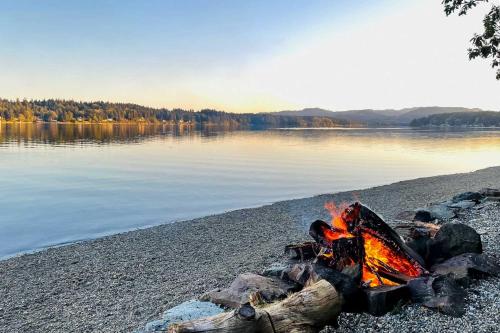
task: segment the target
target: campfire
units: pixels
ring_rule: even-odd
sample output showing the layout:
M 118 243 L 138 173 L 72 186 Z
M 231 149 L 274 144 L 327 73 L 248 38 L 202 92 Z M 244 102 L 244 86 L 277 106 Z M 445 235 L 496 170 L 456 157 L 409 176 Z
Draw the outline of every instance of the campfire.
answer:
M 365 287 L 375 287 L 384 285 L 395 286 L 427 273 L 424 267 L 423 259 L 403 242 L 400 236 L 392 229 L 378 216 L 368 208 L 357 202 L 339 212 L 334 204 L 326 204 L 333 217 L 331 226 L 322 220 L 317 220 L 311 225 L 310 234 L 321 246 L 321 250 L 318 259 L 325 265 L 339 271 L 358 269 L 360 273 L 359 279 Z
M 359 202 L 349 204 L 328 203 L 326 207 L 332 215 L 331 223 L 316 219 L 310 226 L 309 233 L 314 241 L 288 245 L 285 250 L 289 255 L 289 262 L 272 266 L 260 275 L 250 273 L 242 274 L 227 289 L 217 289 L 203 295 L 201 299 L 234 310 L 211 317 L 197 319 L 172 325 L 168 332 L 261 332 L 265 333 L 290 332 L 318 332 L 327 325 L 335 326 L 340 312 L 367 312 L 378 317 L 392 310 L 396 305 L 408 302 L 418 303 L 448 315 L 461 316 L 465 310 L 465 296 L 463 288 L 468 286 L 470 279 L 492 275 L 500 277 L 500 266 L 492 259 L 482 254 L 481 238 L 472 228 L 462 224 L 448 224 L 442 225 L 414 221 L 391 227 L 371 209 Z

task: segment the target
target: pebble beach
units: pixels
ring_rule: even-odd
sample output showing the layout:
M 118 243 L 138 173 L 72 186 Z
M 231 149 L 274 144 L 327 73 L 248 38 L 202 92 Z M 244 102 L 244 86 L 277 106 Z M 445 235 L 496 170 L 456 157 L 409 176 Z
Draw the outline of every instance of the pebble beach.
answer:
M 228 285 L 238 274 L 246 272 L 259 272 L 274 262 L 282 260 L 284 245 L 308 239 L 307 231 L 310 223 L 316 219 L 328 219 L 328 212 L 323 208 L 326 202 L 361 201 L 391 223 L 399 212 L 416 209 L 432 203 L 446 200 L 458 193 L 488 187 L 500 188 L 500 167 L 493 167 L 469 173 L 422 178 L 371 188 L 279 202 L 258 208 L 243 209 L 206 217 L 143 229 L 53 248 L 0 261 L 0 332 L 132 332 L 149 321 L 157 319 L 163 311 L 185 301 L 195 298 L 208 290 Z M 476 283 L 468 292 L 468 308 L 465 317 L 458 319 L 444 316 L 416 306 L 405 306 L 395 313 L 374 319 L 367 315 L 341 315 L 339 332 L 496 332 L 500 318 L 500 280 L 490 279 Z M 485 253 L 500 258 L 500 204 L 493 202 L 459 216 L 457 220 L 474 228 L 481 234 Z

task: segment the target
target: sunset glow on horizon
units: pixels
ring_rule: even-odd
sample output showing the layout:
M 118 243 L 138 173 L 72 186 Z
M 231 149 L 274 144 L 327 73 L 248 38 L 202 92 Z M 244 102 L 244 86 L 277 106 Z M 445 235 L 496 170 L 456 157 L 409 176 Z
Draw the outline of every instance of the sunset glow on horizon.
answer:
M 194 109 L 211 108 L 233 112 L 263 112 L 318 107 L 334 110 L 400 108 L 418 106 L 459 106 L 498 110 L 500 106 L 500 82 L 496 81 L 489 62 L 484 60 L 468 61 L 466 50 L 473 33 L 481 30 L 482 15 L 487 7 L 479 7 L 465 17 L 451 16 L 446 18 L 439 0 L 403 1 L 321 1 L 313 2 L 305 1 L 152 1 L 144 2 L 111 0 L 81 2 L 20 0 L 3 2 L 0 6 L 0 41 L 3 47 L 0 57 L 0 98 L 99 100 L 115 102 L 128 102 L 157 107 Z

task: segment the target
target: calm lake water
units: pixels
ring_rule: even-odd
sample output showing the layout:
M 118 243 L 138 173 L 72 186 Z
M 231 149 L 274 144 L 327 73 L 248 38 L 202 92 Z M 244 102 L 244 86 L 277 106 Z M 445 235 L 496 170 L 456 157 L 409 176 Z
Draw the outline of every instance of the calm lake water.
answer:
M 280 200 L 303 197 L 323 193 L 362 188 L 418 177 L 469 171 L 500 164 L 500 130 L 448 131 L 400 129 L 292 129 L 256 131 L 182 131 L 166 126 L 114 125 L 0 124 L 0 258 L 53 245 L 91 238 L 137 228 L 202 216 L 238 208 L 257 206 Z

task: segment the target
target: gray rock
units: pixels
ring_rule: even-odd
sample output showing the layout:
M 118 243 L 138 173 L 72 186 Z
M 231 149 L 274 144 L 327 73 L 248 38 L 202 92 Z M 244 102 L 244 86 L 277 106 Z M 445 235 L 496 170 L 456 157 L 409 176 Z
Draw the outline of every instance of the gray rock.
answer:
M 215 304 L 208 302 L 203 302 L 196 300 L 190 300 L 168 310 L 163 313 L 162 319 L 149 322 L 145 326 L 143 330 L 135 331 L 138 333 L 163 332 L 167 330 L 170 324 L 216 315 L 225 311 Z
M 456 217 L 456 213 L 454 208 L 449 207 L 447 203 L 441 203 L 437 204 L 431 205 L 426 208 L 421 208 L 416 210 L 414 220 L 422 222 L 430 222 L 436 220 L 445 221 Z
M 429 207 L 428 209 L 433 219 L 437 219 L 443 221 L 451 219 L 455 217 L 456 217 L 456 213 L 454 209 L 449 207 L 445 204 L 437 204 Z
M 162 320 L 156 320 L 150 322 L 146 324 L 144 330 L 139 330 L 135 332 L 138 333 L 144 333 L 155 332 L 159 332 L 167 330 L 170 323 L 166 321 Z
M 466 192 L 456 195 L 452 198 L 452 202 L 456 203 L 464 200 L 471 201 L 480 202 L 484 197 L 481 193 L 477 192 Z
M 472 228 L 464 224 L 456 223 L 450 223 L 442 226 L 436 234 L 434 239 L 430 240 L 429 245 L 428 254 L 426 260 L 429 265 L 441 262 L 452 257 L 465 253 L 482 253 L 482 244 L 480 235 Z
M 451 208 L 464 209 L 468 209 L 473 207 L 477 204 L 475 201 L 469 200 L 464 200 L 462 201 L 455 202 L 447 206 Z
M 224 312 L 224 310 L 218 306 L 210 302 L 204 302 L 196 300 L 190 300 L 168 310 L 164 312 L 163 316 L 163 320 L 166 320 L 172 323 L 174 322 L 178 322 L 216 315 L 220 313 Z

